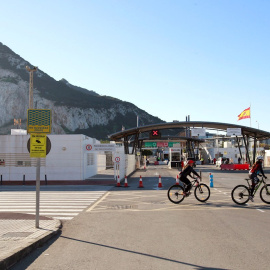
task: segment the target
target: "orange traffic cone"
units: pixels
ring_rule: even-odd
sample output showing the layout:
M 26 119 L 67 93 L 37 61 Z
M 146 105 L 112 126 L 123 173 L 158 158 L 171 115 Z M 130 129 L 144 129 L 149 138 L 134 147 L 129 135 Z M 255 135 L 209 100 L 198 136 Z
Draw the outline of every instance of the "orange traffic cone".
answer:
M 128 187 L 127 178 L 127 176 L 125 176 L 125 182 L 124 187 Z
M 179 176 L 177 174 L 176 181 L 176 185 L 179 185 Z
M 118 174 L 117 183 L 116 187 L 121 187 L 120 178 Z
M 140 176 L 139 184 L 138 188 L 143 188 L 143 186 L 142 177 Z

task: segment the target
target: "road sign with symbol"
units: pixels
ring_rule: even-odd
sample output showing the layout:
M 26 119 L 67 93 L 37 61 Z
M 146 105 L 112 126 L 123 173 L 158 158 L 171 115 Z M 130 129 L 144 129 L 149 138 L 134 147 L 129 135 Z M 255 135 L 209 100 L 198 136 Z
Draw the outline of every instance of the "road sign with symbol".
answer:
M 91 144 L 87 144 L 86 147 L 87 152 L 88 151 L 92 150 L 92 145 Z
M 115 162 L 119 163 L 120 161 L 120 157 L 115 157 Z

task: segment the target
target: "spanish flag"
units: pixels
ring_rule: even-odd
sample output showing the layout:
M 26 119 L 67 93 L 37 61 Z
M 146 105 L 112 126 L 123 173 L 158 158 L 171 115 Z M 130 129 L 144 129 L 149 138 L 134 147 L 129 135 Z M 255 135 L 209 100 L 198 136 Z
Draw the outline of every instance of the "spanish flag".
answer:
M 248 108 L 243 111 L 243 112 L 238 115 L 238 121 L 243 119 L 250 118 L 250 107 Z

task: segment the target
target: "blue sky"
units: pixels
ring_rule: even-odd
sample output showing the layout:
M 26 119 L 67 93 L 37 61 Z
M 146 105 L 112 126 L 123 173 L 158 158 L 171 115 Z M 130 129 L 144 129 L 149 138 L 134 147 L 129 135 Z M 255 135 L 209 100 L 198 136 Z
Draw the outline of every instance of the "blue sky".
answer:
M 94 91 L 102 95 L 109 95 L 132 103 L 151 114 L 169 123 L 174 120 L 185 121 L 186 116 L 190 115 L 191 121 L 209 121 L 229 123 L 250 126 L 250 119 L 237 121 L 238 114 L 251 105 L 251 126 L 270 132 L 269 110 L 270 62 L 270 1 L 266 0 L 123 0 L 79 0 L 75 1 L 65 0 L 27 1 L 11 0 L 1 3 L 1 42 L 28 61 L 57 80 L 64 78 L 72 84 Z

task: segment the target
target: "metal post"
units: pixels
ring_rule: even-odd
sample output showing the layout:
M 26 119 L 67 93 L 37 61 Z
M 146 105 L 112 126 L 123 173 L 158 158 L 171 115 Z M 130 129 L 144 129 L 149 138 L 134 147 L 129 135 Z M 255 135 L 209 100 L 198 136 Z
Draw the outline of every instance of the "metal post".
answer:
M 251 161 L 249 156 L 248 143 L 248 135 L 247 137 L 247 141 L 246 143 L 245 135 L 243 135 L 243 138 L 246 150 L 246 160 L 249 161 L 250 166 L 252 166 Z
M 237 141 L 240 154 L 241 160 L 244 160 L 242 159 L 242 155 L 241 151 L 238 137 L 236 136 Z
M 45 183 L 47 186 L 47 175 L 45 175 Z
M 37 158 L 36 175 L 36 228 L 39 228 L 39 214 L 40 196 L 40 158 Z M 37 67 L 33 67 L 32 70 L 30 67 L 26 66 L 26 68 L 30 75 L 29 88 L 29 109 L 33 109 L 33 71 L 34 73 L 37 69 Z
M 36 220 L 35 227 L 38 228 L 39 228 L 39 210 L 40 194 L 40 158 L 37 158 L 36 176 L 36 217 L 35 222 Z
M 23 185 L 25 185 L 25 175 L 23 175 Z
M 256 133 L 254 135 L 254 143 L 253 158 L 253 165 L 255 163 L 256 157 L 256 146 L 257 142 Z
M 2 184 L 2 173 L 1 175 L 1 186 Z

